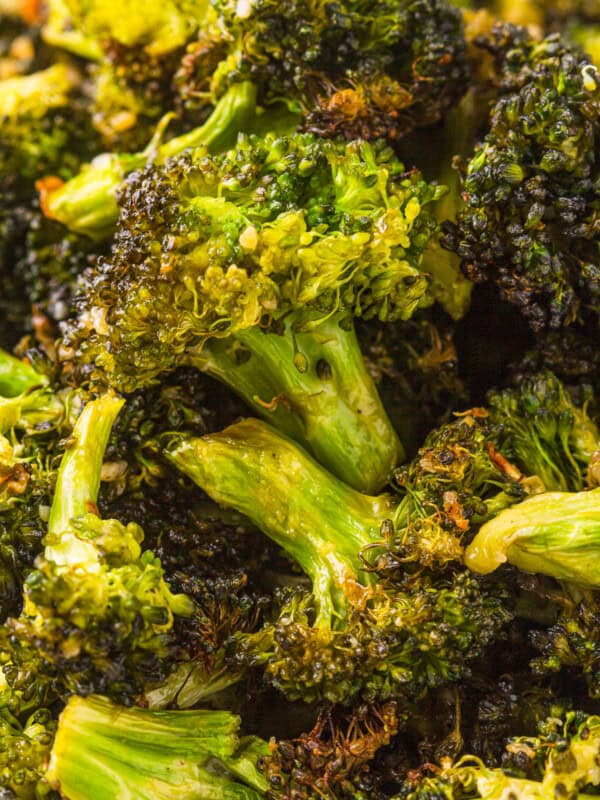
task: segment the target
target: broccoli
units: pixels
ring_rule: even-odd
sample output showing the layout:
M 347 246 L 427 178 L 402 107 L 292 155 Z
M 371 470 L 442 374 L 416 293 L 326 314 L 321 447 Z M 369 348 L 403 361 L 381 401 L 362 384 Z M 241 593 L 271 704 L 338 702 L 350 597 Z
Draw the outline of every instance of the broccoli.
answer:
M 353 328 L 353 316 L 392 322 L 409 317 L 418 306 L 428 302 L 428 276 L 420 271 L 420 257 L 436 224 L 426 208 L 443 190 L 423 182 L 417 172 L 407 172 L 386 146 L 363 143 L 339 144 L 299 134 L 289 137 L 249 137 L 225 155 L 208 157 L 203 149 L 131 177 L 123 203 L 121 223 L 110 257 L 85 279 L 77 317 L 65 327 L 64 348 L 79 366 L 87 363 L 93 380 L 107 380 L 127 392 L 146 385 L 180 364 L 193 365 L 226 383 L 260 414 L 309 447 L 322 462 L 352 485 L 367 490 L 380 488 L 403 451 L 365 367 Z
M 147 709 L 119 707 L 103 696 L 94 695 L 86 698 L 72 697 L 60 715 L 45 780 L 71 800 L 113 800 L 117 797 L 150 798 L 158 800 L 257 800 L 263 796 L 268 785 L 256 768 L 256 762 L 269 751 L 267 745 L 256 738 L 239 738 L 240 718 L 227 711 L 198 710 L 190 711 L 152 711 Z
M 265 665 L 269 680 L 290 697 L 310 701 L 320 696 L 347 703 L 358 694 L 370 699 L 420 695 L 425 689 L 468 675 L 468 662 L 493 640 L 510 615 L 502 588 L 485 586 L 455 566 L 462 553 L 459 539 L 443 530 L 444 518 L 464 532 L 469 524 L 458 493 L 453 490 L 452 475 L 488 482 L 471 468 L 484 459 L 485 446 L 470 459 L 467 449 L 459 450 L 460 428 L 455 434 L 455 458 L 445 458 L 443 450 L 422 454 L 420 464 L 423 475 L 421 494 L 408 490 L 400 503 L 387 495 L 377 497 L 360 494 L 333 478 L 296 445 L 260 421 L 247 419 L 219 433 L 196 439 L 175 434 L 167 445 L 167 457 L 218 502 L 241 511 L 298 563 L 312 583 L 312 590 L 299 589 L 286 599 L 278 619 L 258 632 L 233 636 L 231 651 L 232 664 Z M 406 540 L 420 540 L 421 562 L 415 571 L 401 572 L 419 557 L 409 546 L 403 551 Z M 443 496 L 440 509 L 430 499 L 438 489 Z M 478 511 L 485 514 L 486 502 L 471 498 Z M 396 553 L 385 542 L 395 535 L 399 541 Z M 502 472 L 492 465 L 488 469 L 502 485 Z M 464 433 L 467 437 L 476 423 L 470 417 Z M 420 527 L 413 526 L 413 516 L 422 518 Z M 450 431 L 444 439 L 451 454 Z
M 488 800 L 501 800 L 505 798 L 522 798 L 526 800 L 544 800 L 548 798 L 565 797 L 589 800 L 594 796 L 580 790 L 600 786 L 600 776 L 596 762 L 600 735 L 600 717 L 572 711 L 565 715 L 564 720 L 551 718 L 541 725 L 540 736 L 513 737 L 506 745 L 508 759 L 502 769 L 489 768 L 478 758 L 465 756 L 453 764 L 449 760 L 437 768 L 429 763 L 424 771 L 429 774 L 413 772 L 393 800 L 474 800 L 479 797 Z M 530 774 L 523 778 L 523 762 L 531 762 Z
M 112 394 L 107 394 L 86 404 L 76 422 L 60 464 L 44 542 L 46 548 L 24 583 L 24 604 L 21 616 L 7 619 L 6 627 L 17 640 L 42 656 L 63 678 L 65 685 L 84 691 L 85 686 L 95 686 L 96 679 L 114 693 L 139 691 L 139 684 L 150 674 L 155 681 L 160 675 L 160 664 L 169 652 L 169 641 L 174 615 L 193 614 L 193 602 L 187 597 L 173 594 L 165 581 L 160 563 L 150 551 L 141 551 L 142 529 L 135 523 L 124 525 L 115 520 L 100 520 L 96 504 L 101 477 L 103 456 L 113 423 L 123 403 Z
M 215 2 L 218 21 L 209 16 L 195 56 L 191 53 L 179 72 L 180 93 L 202 98 L 215 109 L 203 125 L 160 146 L 151 145 L 139 155 L 103 155 L 63 187 L 49 187 L 42 197 L 45 213 L 75 231 L 99 238 L 110 235 L 118 216 L 115 195 L 126 174 L 140 168 L 152 159 L 161 161 L 192 146 L 205 145 L 215 152 L 233 144 L 239 131 L 247 132 L 257 123 L 266 131 L 294 125 L 287 114 L 282 119 L 277 108 L 285 102 L 304 130 L 322 135 L 375 139 L 385 136 L 394 141 L 416 126 L 435 123 L 466 89 L 467 73 L 461 15 L 444 0 L 404 0 L 400 3 L 349 3 L 315 6 L 304 2 L 243 4 Z M 267 108 L 263 120 L 256 120 L 257 106 Z M 217 58 L 209 56 L 216 49 Z
M 0 350 L 0 619 L 5 619 L 9 613 L 18 613 L 21 607 L 23 578 L 42 548 L 41 542 L 44 531 L 44 517 L 48 509 L 56 475 L 55 464 L 61 451 L 61 440 L 71 432 L 74 417 L 79 411 L 78 397 L 70 389 L 56 392 L 48 386 L 46 376 L 37 372 L 29 365 Z
M 21 75 L 0 81 L 0 116 L 2 123 L 0 130 L 0 184 L 6 192 L 16 182 L 30 181 L 51 172 L 59 178 L 68 179 L 76 172 L 80 165 L 81 157 L 94 142 L 90 121 L 79 97 L 81 77 L 75 69 L 64 64 L 57 63 L 44 70 L 27 75 Z
M 579 491 L 591 484 L 596 485 L 595 473 L 598 469 L 596 452 L 600 449 L 600 431 L 588 411 L 593 398 L 592 388 L 585 384 L 578 387 L 581 398 L 573 398 L 568 389 L 552 372 L 547 370 L 523 376 L 516 387 L 489 393 L 488 405 L 491 422 L 499 427 L 497 440 L 500 451 L 527 474 L 537 476 L 547 491 Z
M 28 716 L 22 724 L 7 708 L 1 708 L 0 713 L 0 784 L 7 797 L 29 800 L 43 796 L 44 775 L 56 729 L 56 722 L 49 710 L 40 708 Z M 42 795 L 37 793 L 41 789 Z
M 505 509 L 481 527 L 465 553 L 465 564 L 476 572 L 486 574 L 494 570 L 506 561 L 528 572 L 539 573 L 568 581 L 583 587 L 600 588 L 600 574 L 598 566 L 600 503 L 600 487 L 589 491 L 575 492 L 546 492 L 530 497 L 510 508 Z
M 598 233 L 596 216 L 597 144 L 600 104 L 600 87 L 596 67 L 577 49 L 555 34 L 537 42 L 526 30 L 499 25 L 485 44 L 501 64 L 499 98 L 491 112 L 488 132 L 468 164 L 463 183 L 465 206 L 454 223 L 446 222 L 443 243 L 461 257 L 464 272 L 475 282 L 490 281 L 499 287 L 501 296 L 517 306 L 537 332 L 545 327 L 559 328 L 595 312 L 598 306 Z

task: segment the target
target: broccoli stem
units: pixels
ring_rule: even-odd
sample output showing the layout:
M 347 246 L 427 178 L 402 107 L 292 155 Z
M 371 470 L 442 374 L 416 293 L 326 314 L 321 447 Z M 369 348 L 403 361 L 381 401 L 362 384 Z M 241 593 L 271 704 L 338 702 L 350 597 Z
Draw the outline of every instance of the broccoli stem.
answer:
M 366 368 L 353 326 L 343 314 L 338 314 L 310 329 L 297 324 L 301 316 L 292 314 L 285 319 L 283 333 L 265 332 L 259 328 L 249 328 L 223 340 L 212 339 L 189 357 L 190 363 L 227 384 L 262 417 L 284 433 L 307 448 L 319 462 L 355 489 L 369 493 L 381 490 L 395 465 L 404 458 L 404 450 L 382 404 L 374 383 Z
M 60 787 L 61 796 L 74 800 L 113 800 L 117 798 L 136 798 L 148 800 L 258 800 L 267 788 L 265 780 L 250 761 L 267 753 L 266 744 L 259 748 L 255 739 L 241 748 L 238 736 L 239 718 L 230 712 L 206 710 L 182 711 L 151 711 L 147 709 L 120 707 L 100 695 L 84 698 L 72 696 L 61 715 L 46 777 L 52 787 Z M 237 783 L 238 776 L 246 783 Z
M 584 587 L 600 588 L 600 487 L 590 491 L 572 493 L 564 492 L 548 492 L 532 496 L 522 502 L 502 511 L 492 519 L 483 525 L 465 552 L 465 564 L 475 572 L 488 574 L 507 561 L 522 570 L 546 575 Z
M 103 239 L 111 235 L 119 214 L 116 193 L 127 174 L 139 169 L 152 160 L 163 160 L 179 154 L 188 148 L 204 146 L 210 151 L 214 152 L 233 144 L 239 132 L 245 129 L 255 110 L 256 102 L 256 89 L 251 82 L 242 82 L 232 86 L 217 103 L 211 115 L 203 125 L 185 134 L 158 145 L 153 141 L 142 153 L 130 154 L 102 154 L 82 169 L 78 175 L 57 188 L 54 181 L 41 180 L 38 184 L 41 196 L 41 204 L 45 215 L 60 222 L 73 231 L 97 239 Z
M 41 386 L 48 384 L 46 377 L 38 373 L 27 363 L 12 356 L 0 348 L 0 393 L 6 397 L 15 397 L 30 389 Z
M 84 563 L 91 559 L 94 563 L 98 558 L 94 545 L 77 538 L 74 533 L 69 532 L 71 521 L 76 518 L 94 512 L 99 491 L 103 458 L 113 424 L 124 402 L 111 393 L 88 403 L 77 420 L 59 468 L 54 496 L 49 516 L 47 543 L 45 554 L 47 559 L 59 563 Z
M 324 470 L 300 447 L 261 421 L 247 418 L 219 433 L 197 438 L 179 436 L 171 441 L 166 448 L 167 457 L 218 503 L 232 507 L 246 515 L 268 536 L 294 558 L 312 581 L 319 603 L 318 616 L 325 625 L 339 610 L 336 602 L 352 580 L 356 581 L 363 568 L 359 553 L 379 539 L 381 524 L 392 516 L 394 503 L 386 494 L 379 497 L 364 495 L 350 488 Z

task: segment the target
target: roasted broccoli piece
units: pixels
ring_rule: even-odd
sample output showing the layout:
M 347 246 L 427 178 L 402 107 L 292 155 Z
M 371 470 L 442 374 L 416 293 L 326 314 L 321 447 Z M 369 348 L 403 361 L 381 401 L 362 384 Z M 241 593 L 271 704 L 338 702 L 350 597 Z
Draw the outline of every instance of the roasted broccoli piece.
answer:
M 44 70 L 27 75 L 22 75 L 0 81 L 0 116 L 2 123 L 0 130 L 0 184 L 5 192 L 17 183 L 30 182 L 49 173 L 63 179 L 69 179 L 78 169 L 82 158 L 93 144 L 94 140 L 89 119 L 78 95 L 81 77 L 75 69 L 64 64 L 57 63 Z
M 505 509 L 483 525 L 465 552 L 465 564 L 476 572 L 486 574 L 491 572 L 507 561 L 525 571 L 547 575 L 585 587 L 600 588 L 600 572 L 598 566 L 600 503 L 600 487 L 589 491 L 575 492 L 545 492 L 528 498 L 511 508 Z
M 502 586 L 492 588 L 469 577 L 462 569 L 438 569 L 461 557 L 458 539 L 445 533 L 437 518 L 460 516 L 461 507 L 452 490 L 444 494 L 445 506 L 420 511 L 429 518 L 429 528 L 422 524 L 421 548 L 422 562 L 413 573 L 401 565 L 419 560 L 415 553 L 393 555 L 386 546 L 385 536 L 392 537 L 396 521 L 400 542 L 416 530 L 411 525 L 411 508 L 418 515 L 421 497 L 408 495 L 401 503 L 386 495 L 379 497 L 362 495 L 333 478 L 296 445 L 260 421 L 248 419 L 216 434 L 197 439 L 175 435 L 167 446 L 167 456 L 215 500 L 242 512 L 299 564 L 312 583 L 312 590 L 301 589 L 288 597 L 278 618 L 255 634 L 233 636 L 231 662 L 265 667 L 269 680 L 290 697 L 310 701 L 318 697 L 348 703 L 358 694 L 370 699 L 421 695 L 427 688 L 468 675 L 468 662 L 493 640 L 510 615 Z M 443 464 L 428 467 L 422 462 L 425 482 L 438 468 L 448 489 L 453 485 Z M 466 475 L 469 460 L 456 451 L 455 474 Z M 435 574 L 426 570 L 431 564 L 439 566 Z M 485 513 L 485 502 L 478 508 Z
M 426 206 L 444 190 L 422 181 L 418 173 L 406 171 L 387 146 L 364 143 L 339 144 L 302 134 L 285 138 L 247 138 L 225 155 L 210 157 L 202 150 L 134 175 L 123 200 L 121 223 L 111 254 L 84 282 L 77 318 L 65 329 L 65 348 L 78 365 L 88 363 L 92 379 L 108 381 L 127 391 L 152 383 L 161 374 L 182 364 L 193 365 L 231 386 L 257 412 L 306 445 L 337 474 L 356 487 L 371 490 L 380 488 L 403 451 L 366 369 L 354 333 L 353 316 L 391 322 L 408 318 L 419 305 L 428 302 L 428 276 L 420 271 L 420 258 L 436 225 Z
M 488 395 L 488 404 L 491 422 L 499 427 L 498 442 L 499 449 L 526 474 L 538 476 L 547 491 L 579 491 L 590 485 L 597 485 L 597 452 L 600 448 L 600 431 L 587 410 L 593 399 L 592 387 L 585 384 L 579 387 L 580 398 L 574 399 L 565 385 L 551 372 L 547 370 L 523 377 L 514 388 L 493 392 Z
M 87 404 L 76 422 L 60 464 L 44 542 L 46 548 L 25 580 L 23 610 L 20 616 L 8 618 L 7 629 L 18 641 L 43 657 L 71 689 L 87 694 L 96 682 L 115 693 L 135 692 L 149 674 L 154 681 L 161 676 L 161 659 L 169 653 L 169 640 L 175 614 L 191 615 L 194 602 L 181 595 L 173 594 L 165 581 L 160 563 L 152 553 L 141 549 L 143 532 L 136 523 L 124 525 L 115 520 L 101 520 L 96 505 L 101 476 L 103 456 L 113 423 L 123 403 L 110 393 Z
M 47 709 L 39 709 L 31 714 L 21 723 L 10 710 L 3 707 L 0 711 L 0 784 L 7 797 L 14 797 L 23 800 L 31 800 L 45 795 L 44 775 L 50 754 L 56 728 L 56 722 L 51 712 Z M 3 691 L 0 684 L 0 698 Z
M 48 784 L 70 800 L 113 800 L 118 796 L 172 800 L 256 800 L 263 797 L 268 784 L 258 771 L 256 761 L 268 751 L 268 745 L 255 738 L 239 738 L 240 718 L 227 711 L 196 710 L 192 711 L 153 711 L 142 708 L 123 708 L 102 696 L 94 695 L 87 698 L 71 697 L 59 718 L 57 732 L 45 777 Z
M 203 126 L 135 156 L 104 156 L 63 187 L 50 187 L 43 201 L 45 212 L 73 230 L 100 238 L 109 234 L 118 218 L 115 193 L 126 174 L 145 165 L 151 159 L 163 160 L 192 146 L 204 145 L 216 151 L 233 144 L 238 133 L 258 125 L 262 131 L 295 129 L 294 121 L 278 110 L 282 103 L 298 114 L 296 121 L 307 131 L 323 135 L 373 139 L 397 139 L 416 126 L 434 123 L 463 93 L 468 83 L 461 15 L 444 0 L 404 0 L 400 3 L 349 3 L 315 6 L 305 2 L 238 4 L 219 1 L 214 4 L 218 20 L 208 19 L 196 51 L 188 54 L 179 73 L 180 91 L 195 98 L 206 97 L 205 105 L 215 108 Z M 256 120 L 257 105 L 267 108 L 262 120 Z
M 80 409 L 78 398 L 71 390 L 55 390 L 49 387 L 47 376 L 37 372 L 29 365 L 0 350 L 0 619 L 4 620 L 8 614 L 20 613 L 24 575 L 33 567 L 33 561 L 42 548 L 42 539 L 56 475 L 56 466 L 62 451 L 62 439 L 71 433 L 74 418 Z
M 301 115 L 304 130 L 327 136 L 341 135 L 348 139 L 399 139 L 412 129 L 438 121 L 465 91 L 467 82 L 466 50 L 460 13 L 443 0 L 402 0 L 398 2 L 346 2 L 317 5 L 301 0 L 249 2 L 242 7 L 231 0 L 214 0 L 220 23 L 231 40 L 231 54 L 220 63 L 212 79 L 213 90 L 218 94 L 234 82 L 246 79 L 257 84 L 259 104 L 267 106 L 282 101 Z
M 498 286 L 502 297 L 517 305 L 535 330 L 562 327 L 590 314 L 594 315 L 598 306 L 598 277 L 596 264 L 598 251 L 597 198 L 597 139 L 599 131 L 600 87 L 596 67 L 576 48 L 555 34 L 537 42 L 525 29 L 498 26 L 485 44 L 502 64 L 498 100 L 491 113 L 488 133 L 468 164 L 463 184 L 465 204 L 455 223 L 446 223 L 445 246 L 459 254 L 466 274 L 475 282 L 490 281 Z
M 491 769 L 478 759 L 466 755 L 454 764 L 447 760 L 439 769 L 429 764 L 420 772 L 416 771 L 411 774 L 399 794 L 394 796 L 394 800 L 460 800 L 518 798 L 525 800 L 543 800 L 547 798 L 564 796 L 589 800 L 595 796 L 582 791 L 600 785 L 600 778 L 596 761 L 600 731 L 600 719 L 596 716 L 587 716 L 580 712 L 569 712 L 563 720 L 550 718 L 541 725 L 542 730 L 538 736 L 517 737 L 510 740 L 506 747 L 508 758 L 503 769 Z M 523 778 L 526 763 L 529 774 Z

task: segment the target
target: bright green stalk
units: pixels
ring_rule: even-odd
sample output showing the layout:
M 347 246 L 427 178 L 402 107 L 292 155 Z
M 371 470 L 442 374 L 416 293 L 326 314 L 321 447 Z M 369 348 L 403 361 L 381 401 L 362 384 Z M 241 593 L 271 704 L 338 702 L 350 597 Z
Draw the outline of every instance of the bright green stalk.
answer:
M 377 497 L 360 494 L 329 474 L 298 446 L 259 420 L 247 419 L 219 433 L 198 438 L 177 437 L 167 449 L 167 457 L 218 503 L 234 508 L 247 516 L 268 536 L 294 558 L 313 582 L 321 622 L 328 626 L 336 614 L 343 613 L 343 592 L 363 569 L 358 553 L 380 538 L 380 525 L 393 514 L 393 503 L 387 495 Z
M 57 220 L 73 231 L 98 240 L 110 236 L 118 218 L 118 208 L 116 194 L 127 174 L 141 168 L 151 161 L 160 161 L 181 153 L 188 148 L 204 146 L 210 151 L 218 151 L 233 144 L 239 132 L 244 131 L 255 110 L 256 90 L 253 84 L 248 81 L 233 85 L 216 104 L 212 114 L 204 124 L 190 132 L 161 144 L 154 141 L 143 152 L 135 154 L 103 154 L 84 167 L 80 173 L 58 188 L 44 188 L 44 181 L 40 183 L 42 207 L 46 216 Z M 163 131 L 159 125 L 158 138 Z
M 213 339 L 189 359 L 190 363 L 227 384 L 253 408 L 256 413 L 311 451 L 318 461 L 351 486 L 366 492 L 377 491 L 387 480 L 392 470 L 405 456 L 403 448 L 382 404 L 376 388 L 366 368 L 352 324 L 346 325 L 338 314 L 306 331 L 294 332 L 295 314 L 285 319 L 285 331 L 281 334 L 266 332 L 257 327 L 246 329 L 225 340 Z
M 241 747 L 238 737 L 240 718 L 226 711 L 151 711 L 147 709 L 119 707 L 100 695 L 86 698 L 72 697 L 61 715 L 46 777 L 51 786 L 59 788 L 61 795 L 72 800 L 216 800 L 258 800 L 267 789 L 266 782 L 249 758 L 266 753 L 266 744 L 260 751 L 254 739 Z M 238 783 L 239 776 L 245 783 Z
M 535 495 L 512 507 L 504 510 L 483 526 L 465 552 L 465 564 L 474 571 L 485 574 L 493 571 L 506 561 L 527 572 L 540 573 L 587 587 L 600 588 L 600 487 L 591 491 L 573 493 L 551 492 Z
M 33 388 L 45 385 L 49 382 L 46 377 L 36 372 L 32 366 L 0 349 L 0 394 L 6 397 L 15 397 Z
M 124 402 L 112 394 L 107 394 L 87 404 L 77 421 L 64 456 L 61 461 L 48 523 L 49 542 L 46 547 L 46 558 L 56 563 L 70 563 L 97 562 L 98 556 L 94 544 L 83 540 L 70 530 L 72 521 L 94 512 L 100 486 L 103 458 L 113 424 Z

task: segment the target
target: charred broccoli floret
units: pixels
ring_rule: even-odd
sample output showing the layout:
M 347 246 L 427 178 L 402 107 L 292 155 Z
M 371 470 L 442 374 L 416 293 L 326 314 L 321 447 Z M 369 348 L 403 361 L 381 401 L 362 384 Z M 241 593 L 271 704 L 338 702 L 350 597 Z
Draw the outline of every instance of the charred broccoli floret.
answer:
M 385 323 L 408 318 L 419 305 L 428 302 L 428 277 L 420 270 L 420 258 L 436 225 L 426 206 L 444 190 L 422 181 L 418 173 L 407 172 L 388 147 L 361 142 L 338 144 L 305 134 L 284 138 L 251 136 L 225 155 L 210 157 L 203 150 L 137 174 L 128 186 L 112 256 L 85 279 L 77 318 L 66 328 L 65 349 L 81 363 L 89 363 L 92 379 L 107 380 L 128 391 L 154 382 L 160 374 L 182 364 L 194 365 L 229 385 L 262 416 L 305 444 L 332 470 L 353 485 L 368 490 L 380 487 L 403 452 L 363 362 L 354 332 L 353 317 L 376 318 Z
M 399 576 L 391 566 L 382 540 L 397 519 L 399 528 L 405 528 L 411 500 L 418 509 L 419 496 L 399 504 L 389 496 L 374 497 L 357 493 L 329 475 L 301 449 L 258 420 L 244 420 L 221 433 L 196 439 L 174 436 L 166 455 L 218 502 L 241 511 L 293 558 L 312 581 L 312 589 L 292 593 L 275 622 L 257 633 L 232 637 L 232 661 L 265 667 L 270 681 L 291 697 L 309 701 L 320 696 L 348 703 L 357 693 L 372 699 L 419 694 L 429 688 L 468 674 L 468 661 L 492 640 L 509 617 L 502 588 L 494 590 L 470 578 L 464 571 L 453 569 L 434 575 L 422 569 Z M 441 527 L 436 540 L 444 539 Z
M 463 269 L 474 282 L 491 281 L 499 287 L 502 296 L 517 306 L 536 330 L 562 327 L 598 309 L 598 276 L 597 172 L 600 107 L 600 84 L 596 69 L 578 49 L 554 34 L 538 42 L 523 29 L 496 27 L 487 45 L 502 65 L 498 100 L 491 113 L 489 131 L 468 165 L 464 179 L 465 208 L 459 213 L 456 224 L 448 223 L 444 244 L 461 257 Z
M 301 0 L 248 2 L 242 6 L 230 0 L 214 0 L 220 22 L 231 41 L 231 53 L 218 67 L 212 80 L 213 90 L 219 94 L 234 81 L 247 80 L 257 83 L 259 104 L 268 106 L 281 101 L 303 116 L 301 124 L 305 130 L 327 136 L 341 135 L 349 139 L 399 139 L 414 128 L 438 121 L 466 89 L 467 72 L 461 15 L 444 0 L 402 0 L 398 2 L 343 2 L 317 5 Z
M 301 1 L 283 4 L 268 2 L 238 4 L 216 1 L 217 21 L 209 20 L 195 52 L 188 53 L 179 72 L 180 80 L 193 84 L 186 92 L 194 98 L 205 98 L 205 105 L 215 108 L 203 126 L 135 156 L 104 156 L 63 187 L 49 189 L 44 196 L 44 211 L 73 230 L 101 238 L 111 231 L 117 219 L 115 193 L 126 174 L 145 165 L 152 158 L 180 154 L 186 147 L 204 145 L 215 151 L 232 145 L 239 131 L 247 132 L 255 124 L 263 131 L 295 129 L 295 123 L 285 115 L 283 124 L 277 109 L 282 103 L 295 113 L 304 130 L 322 135 L 375 140 L 385 136 L 395 140 L 417 126 L 435 122 L 466 90 L 465 44 L 460 13 L 444 0 L 414 0 L 398 3 L 343 3 L 315 5 Z M 267 107 L 262 119 L 256 119 L 257 105 Z

